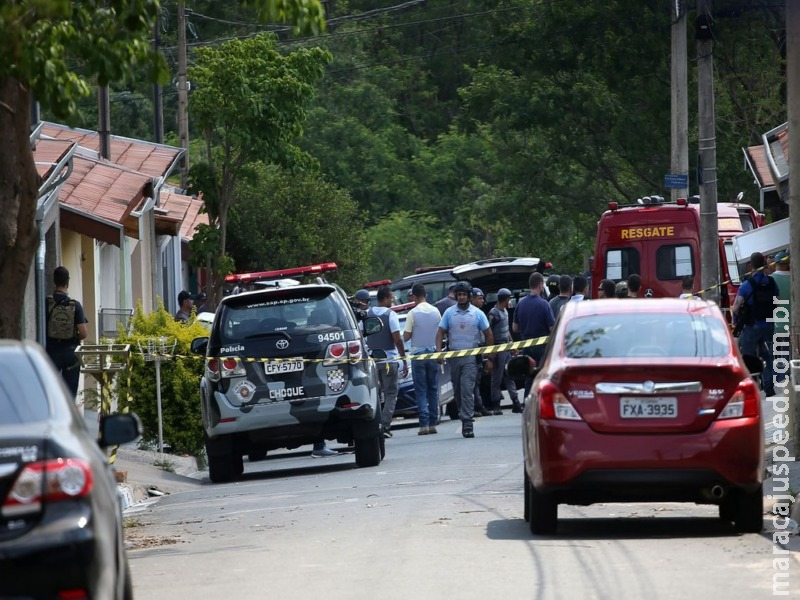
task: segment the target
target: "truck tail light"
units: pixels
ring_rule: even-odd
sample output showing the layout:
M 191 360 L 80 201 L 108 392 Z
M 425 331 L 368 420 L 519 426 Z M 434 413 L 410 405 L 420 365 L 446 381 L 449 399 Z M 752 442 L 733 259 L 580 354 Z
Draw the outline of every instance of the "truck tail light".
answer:
M 241 377 L 246 375 L 245 367 L 241 359 L 234 357 L 228 357 L 224 358 L 208 358 L 206 361 L 206 371 L 210 380 L 216 382 L 223 378 Z

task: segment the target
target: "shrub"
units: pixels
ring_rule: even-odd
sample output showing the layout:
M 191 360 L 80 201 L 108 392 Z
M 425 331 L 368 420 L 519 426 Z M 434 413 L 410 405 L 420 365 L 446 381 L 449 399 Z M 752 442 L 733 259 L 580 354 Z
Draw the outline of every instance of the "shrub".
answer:
M 203 358 L 190 352 L 190 344 L 194 338 L 208 335 L 207 330 L 192 317 L 188 323 L 177 322 L 159 300 L 158 309 L 150 314 L 145 315 L 140 301 L 132 318 L 130 333 L 121 332 L 116 343 L 130 344 L 130 370 L 120 372 L 117 377 L 117 391 L 121 407 L 127 404 L 141 419 L 144 431 L 142 442 L 149 446 L 158 446 L 158 418 L 155 361 L 146 361 L 139 347 L 147 347 L 148 340 L 164 337 L 170 343 L 175 340 L 176 344 L 170 357 L 160 361 L 163 441 L 165 446 L 169 446 L 173 453 L 196 455 L 201 454 L 204 444 L 199 397 L 199 387 L 204 363 Z

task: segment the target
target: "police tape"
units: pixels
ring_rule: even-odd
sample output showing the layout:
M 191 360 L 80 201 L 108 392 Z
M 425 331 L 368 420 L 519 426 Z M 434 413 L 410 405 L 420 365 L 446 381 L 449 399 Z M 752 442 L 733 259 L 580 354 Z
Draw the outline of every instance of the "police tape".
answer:
M 779 262 L 786 262 L 791 257 L 787 256 L 778 261 L 767 262 L 764 266 L 744 273 L 740 278 L 740 284 L 743 279 L 759 271 L 763 271 L 766 269 L 775 265 Z M 698 290 L 694 295 L 702 295 L 718 288 L 729 284 L 736 283 L 731 279 L 718 283 L 718 284 L 702 290 Z
M 525 340 L 461 350 L 450 350 L 417 354 L 408 354 L 404 357 L 398 357 L 389 359 L 381 357 L 382 358 L 364 357 L 368 360 L 381 363 L 405 360 L 430 360 L 469 357 L 523 349 L 548 343 L 549 335 Z M 311 363 L 327 363 L 332 364 L 354 362 L 353 358 L 321 358 L 315 359 L 296 357 L 270 357 L 266 358 L 246 357 L 234 355 L 214 357 L 219 360 L 237 359 L 243 362 L 252 363 L 296 363 L 300 361 Z M 173 358 L 184 359 L 205 359 L 206 357 L 198 355 L 169 355 Z M 354 361 L 364 360 L 359 358 Z

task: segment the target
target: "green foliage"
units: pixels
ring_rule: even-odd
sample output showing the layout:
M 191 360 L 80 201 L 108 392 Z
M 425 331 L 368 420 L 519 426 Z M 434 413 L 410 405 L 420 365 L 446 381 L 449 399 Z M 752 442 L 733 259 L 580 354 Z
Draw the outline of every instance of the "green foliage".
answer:
M 397 211 L 382 218 L 367 232 L 373 246 L 382 250 L 374 253 L 371 263 L 373 269 L 370 273 L 368 279 L 373 280 L 386 277 L 396 279 L 413 272 L 416 267 L 445 264 L 450 262 L 450 253 L 448 249 L 449 237 L 435 217 L 421 212 Z
M 129 78 L 137 67 L 143 67 L 151 80 L 167 81 L 166 63 L 153 49 L 149 39 L 159 6 L 158 0 L 119 0 L 108 6 L 104 0 L 87 0 L 79 3 L 63 0 L 29 1 L 0 4 L 0 55 L 8 58 L 0 63 L 0 81 L 14 79 L 28 86 L 35 98 L 58 117 L 69 118 L 76 113 L 78 100 L 89 95 L 91 84 L 104 85 Z
M 324 180 L 319 174 L 308 172 L 293 174 L 257 162 L 248 169 L 249 177 L 241 181 L 237 191 L 237 202 L 231 213 L 230 251 L 239 272 L 278 269 L 332 261 L 337 263 L 339 272 L 328 277 L 348 289 L 360 286 L 366 279 L 373 249 L 367 238 L 364 217 L 346 190 Z
M 199 396 L 199 387 L 204 365 L 202 357 L 190 353 L 190 344 L 194 338 L 207 336 L 207 330 L 193 318 L 187 323 L 177 322 L 165 309 L 160 300 L 158 309 L 150 314 L 145 316 L 140 301 L 132 318 L 130 335 L 121 330 L 118 343 L 130 344 L 131 350 L 130 360 L 131 368 L 129 373 L 122 372 L 117 377 L 117 391 L 122 405 L 129 398 L 129 408 L 138 414 L 142 421 L 144 432 L 142 441 L 153 448 L 158 446 L 158 426 L 156 372 L 155 362 L 145 360 L 140 350 L 140 344 L 146 348 L 149 340 L 164 337 L 168 343 L 176 341 L 172 358 L 160 362 L 163 438 L 165 445 L 169 445 L 174 453 L 197 455 L 202 451 L 204 445 Z

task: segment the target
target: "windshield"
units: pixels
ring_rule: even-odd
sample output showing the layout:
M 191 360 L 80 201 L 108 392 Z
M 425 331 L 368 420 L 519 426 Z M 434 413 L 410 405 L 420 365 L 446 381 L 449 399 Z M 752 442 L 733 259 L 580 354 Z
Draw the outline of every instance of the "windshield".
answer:
M 232 303 L 226 306 L 220 322 L 220 343 L 226 343 L 258 338 L 290 335 L 329 330 L 340 330 L 347 329 L 346 317 L 329 290 L 304 290 L 287 290 L 267 296 L 257 295 L 252 298 L 241 298 L 248 301 Z
M 564 355 L 570 358 L 599 358 L 633 356 L 672 357 L 700 357 L 727 356 L 730 352 L 729 336 L 723 323 L 718 318 L 688 314 L 646 313 L 642 314 L 614 314 L 575 318 L 567 322 L 564 340 Z

